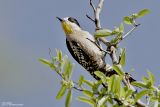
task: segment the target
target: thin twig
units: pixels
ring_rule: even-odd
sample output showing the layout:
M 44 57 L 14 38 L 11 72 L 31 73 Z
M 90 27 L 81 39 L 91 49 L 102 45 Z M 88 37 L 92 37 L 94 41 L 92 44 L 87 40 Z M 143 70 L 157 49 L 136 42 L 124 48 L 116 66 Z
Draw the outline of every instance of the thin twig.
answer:
M 91 21 L 95 23 L 95 20 L 92 18 L 87 14 L 86 13 L 86 17 L 91 20 Z
M 72 88 L 78 91 L 82 91 L 81 92 L 86 90 L 81 87 L 79 87 L 73 86 Z M 100 93 L 98 92 L 93 92 L 94 95 L 100 95 Z
M 73 88 L 76 90 L 80 91 L 84 91 L 84 89 L 80 88 L 74 86 Z
M 95 13 L 96 13 L 96 9 L 92 1 L 93 0 L 90 0 L 90 4 L 94 12 Z
M 57 71 L 56 71 L 59 76 L 63 79 L 65 80 L 64 75 L 63 77 L 62 73 L 61 73 Z
M 97 43 L 93 41 L 88 38 L 87 39 L 96 45 L 99 49 L 107 54 L 111 54 L 111 52 L 109 51 L 103 50 Z
M 139 24 L 135 26 L 122 37 L 123 40 L 125 38 L 132 33 L 140 24 Z
M 109 41 L 108 42 L 106 38 L 102 37 L 98 39 L 100 40 L 100 41 L 107 46 L 111 46 L 111 43 Z
M 49 48 L 49 54 L 51 60 L 52 58 L 52 50 L 53 49 Z

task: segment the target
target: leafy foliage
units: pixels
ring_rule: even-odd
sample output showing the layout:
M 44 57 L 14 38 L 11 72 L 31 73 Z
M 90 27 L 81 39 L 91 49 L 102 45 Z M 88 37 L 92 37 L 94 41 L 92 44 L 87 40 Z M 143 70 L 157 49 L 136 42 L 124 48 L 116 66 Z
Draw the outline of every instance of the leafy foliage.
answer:
M 144 16 L 149 13 L 150 13 L 150 10 L 146 9 L 144 9 L 142 10 L 137 13 L 133 14 L 130 16 L 125 16 L 124 18 L 124 22 L 127 24 L 131 25 L 135 25 L 135 19 L 140 18 Z
M 67 95 L 66 98 L 65 107 L 70 107 L 72 98 L 72 90 L 69 90 Z
M 119 58 L 120 65 L 125 66 L 126 61 L 125 63 L 126 59 L 126 51 L 124 47 L 122 50 L 121 48 L 120 60 Z
M 112 44 L 118 44 L 119 41 L 123 38 L 122 36 L 124 32 L 124 25 L 122 22 L 119 27 L 115 28 L 114 30 L 104 29 L 97 30 L 94 34 L 95 37 L 98 38 L 102 37 L 115 36 L 110 42 Z M 135 27 L 139 25 L 138 23 L 137 25 L 135 20 L 139 18 L 143 17 L 147 14 L 150 13 L 150 10 L 146 9 L 144 9 L 142 10 L 137 13 L 133 14 L 130 16 L 125 16 L 123 19 L 124 23 L 126 24 L 135 26 Z
M 66 96 L 65 107 L 70 107 L 72 99 L 72 93 L 73 89 L 75 89 L 81 92 L 82 92 L 82 96 L 78 96 L 78 100 L 88 104 L 94 107 L 105 107 L 109 104 L 115 107 L 123 106 L 124 107 L 132 105 L 133 107 L 136 103 L 136 102 L 145 96 L 148 96 L 150 100 L 148 101 L 154 103 L 155 107 L 157 106 L 155 105 L 159 105 L 160 99 L 160 90 L 155 86 L 154 85 L 155 81 L 154 76 L 149 70 L 147 70 L 148 74 L 148 77 L 143 77 L 143 81 L 140 81 L 132 82 L 132 85 L 141 88 L 141 92 L 136 92 L 130 88 L 126 86 L 123 85 L 122 82 L 125 77 L 125 73 L 123 69 L 122 69 L 120 65 L 113 65 L 113 69 L 117 72 L 118 75 L 113 75 L 110 77 L 106 77 L 102 72 L 98 71 L 95 72 L 96 76 L 97 76 L 101 79 L 99 81 L 95 80 L 96 81 L 91 81 L 87 80 L 81 75 L 77 83 L 72 80 L 71 76 L 73 69 L 73 65 L 68 59 L 66 55 L 62 55 L 62 51 L 57 50 L 57 56 L 55 57 L 51 57 L 51 60 L 41 59 L 39 59 L 39 61 L 48 66 L 53 70 L 62 78 L 61 83 L 61 87 L 57 94 L 56 99 L 59 100 L 67 93 Z M 124 64 L 125 60 L 125 55 L 122 54 L 126 53 L 124 49 L 121 54 L 121 64 Z M 84 89 L 84 85 L 89 86 L 85 88 Z

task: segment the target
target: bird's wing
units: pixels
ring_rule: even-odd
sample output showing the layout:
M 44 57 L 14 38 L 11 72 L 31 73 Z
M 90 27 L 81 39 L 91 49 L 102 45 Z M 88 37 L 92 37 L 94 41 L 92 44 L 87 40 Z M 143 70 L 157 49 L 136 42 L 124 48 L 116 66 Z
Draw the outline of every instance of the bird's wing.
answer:
M 84 50 L 83 51 L 80 45 L 81 44 L 76 43 L 78 42 L 72 41 L 68 41 L 66 38 L 66 41 L 67 47 L 69 51 L 75 60 L 79 63 L 86 69 L 88 69 L 86 70 L 92 69 L 93 63 L 95 62 L 91 62 L 91 58 L 86 54 Z

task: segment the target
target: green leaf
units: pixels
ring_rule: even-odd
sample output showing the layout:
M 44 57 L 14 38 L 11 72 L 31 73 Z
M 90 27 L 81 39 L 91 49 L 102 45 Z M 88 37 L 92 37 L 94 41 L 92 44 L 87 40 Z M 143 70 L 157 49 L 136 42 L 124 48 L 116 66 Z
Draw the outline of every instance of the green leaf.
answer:
M 155 80 L 154 75 L 152 74 L 150 70 L 147 70 L 150 81 L 153 86 L 155 82 Z
M 92 89 L 94 93 L 98 92 L 98 89 L 101 84 L 102 84 L 102 80 L 98 80 L 100 81 L 95 81 L 93 85 Z
M 62 52 L 60 50 L 56 49 L 56 53 L 59 61 L 62 61 Z
M 131 17 L 134 19 L 137 19 L 138 18 L 138 14 L 136 12 L 134 15 L 133 13 Z
M 120 97 L 122 93 L 121 92 L 121 88 L 120 90 L 121 86 L 121 82 L 123 78 L 123 77 L 117 75 L 113 75 L 110 77 L 110 81 L 108 83 L 108 92 L 110 92 L 110 91 L 114 93 L 116 96 Z
M 115 92 L 118 97 L 122 96 L 121 95 L 121 91 L 122 89 L 121 84 L 123 77 L 121 75 L 121 77 L 116 75 L 115 74 L 116 78 L 114 86 L 115 84 L 114 88 L 115 86 Z
M 72 90 L 69 90 L 67 95 L 66 98 L 65 107 L 70 107 L 71 102 L 72 98 Z
M 56 97 L 57 100 L 60 100 L 64 95 L 66 91 L 67 87 L 66 85 L 62 85 L 62 86 L 58 93 Z
M 57 57 L 53 57 L 51 56 L 52 63 L 54 63 L 58 61 L 58 58 Z
M 106 105 L 101 105 L 101 107 L 109 107 Z
M 125 73 L 124 72 L 119 66 L 120 65 L 113 65 L 113 69 L 119 74 L 117 75 L 124 76 Z
M 128 89 L 125 96 L 125 99 L 127 99 L 132 95 L 134 91 L 130 89 Z
M 51 63 L 50 68 L 55 71 L 58 72 L 55 64 Z
M 101 37 L 112 36 L 112 31 L 108 29 L 100 29 L 102 30 L 97 30 L 94 34 L 96 38 Z
M 116 44 L 118 42 L 119 38 L 116 37 L 112 39 L 110 43 L 112 44 Z
M 63 69 L 65 64 L 65 61 L 58 61 L 58 68 L 59 72 L 62 72 Z
M 49 66 L 51 65 L 51 62 L 48 60 L 41 58 L 39 60 L 40 62 Z
M 150 10 L 146 9 L 145 9 L 141 10 L 141 11 L 137 13 L 137 17 L 139 18 L 144 16 L 149 13 L 150 13 Z
M 117 34 L 121 31 L 120 30 L 117 26 L 113 31 L 112 33 L 115 34 Z
M 119 30 L 122 34 L 124 31 L 124 26 L 122 22 L 119 28 Z
M 85 79 L 84 78 L 83 82 L 92 88 L 93 86 L 93 84 L 89 81 Z
M 101 87 L 99 92 L 97 93 L 102 94 L 98 97 L 100 98 L 104 95 L 106 94 L 107 90 L 106 86 L 107 87 L 106 85 L 105 87 Z
M 108 92 L 112 91 L 113 93 L 113 90 L 114 86 L 113 88 L 114 81 L 114 77 L 112 76 L 111 75 L 110 80 L 108 84 Z
M 123 89 L 125 88 L 120 85 L 120 88 L 119 91 L 120 89 L 119 94 L 118 96 L 121 98 L 124 98 L 126 94 L 125 90 Z M 122 81 L 122 80 L 121 79 L 121 81 Z
M 115 83 L 115 79 L 116 79 L 115 75 L 112 75 L 110 78 L 109 82 L 108 83 L 108 92 L 110 92 L 110 91 L 114 93 L 115 91 L 115 86 L 114 88 Z
M 71 69 L 71 66 L 69 61 L 67 59 L 65 66 L 64 75 L 66 76 L 67 75 L 68 76 Z
M 104 84 L 107 82 L 107 78 L 103 73 L 99 71 L 95 71 L 94 74 L 100 78 Z
M 67 75 L 67 77 L 70 81 L 72 73 L 73 69 L 73 64 L 68 60 L 66 63 L 64 74 L 65 78 Z
M 98 102 L 97 107 L 102 107 L 107 100 L 108 100 L 108 96 L 103 96 Z
M 146 77 L 142 77 L 142 80 L 146 83 L 150 80 Z
M 84 97 L 78 97 L 78 101 L 79 100 L 86 103 L 91 105 L 94 106 L 97 104 L 92 100 L 88 99 Z
M 93 92 L 92 92 L 88 90 L 84 90 L 83 93 L 85 95 L 88 97 L 92 98 L 94 96 Z
M 124 106 L 120 106 L 119 104 L 114 104 L 113 107 L 122 107 Z
M 133 85 L 141 88 L 147 88 L 146 84 L 143 82 L 139 81 L 135 81 L 130 83 Z
M 130 17 L 129 16 L 125 16 L 123 20 L 124 20 L 124 23 L 131 25 L 133 24 L 133 19 Z
M 84 78 L 84 77 L 85 76 L 81 75 L 78 82 L 78 86 L 81 86 L 83 82 Z
M 117 36 L 110 41 L 111 44 L 117 44 L 122 38 L 122 34 L 119 32 L 115 33 Z
M 152 84 L 150 80 L 146 83 L 146 88 L 152 88 Z
M 51 69 L 57 72 L 56 67 L 56 65 L 52 63 L 48 60 L 40 58 L 39 61 L 44 64 L 48 65 Z
M 137 102 L 140 98 L 141 100 L 141 96 L 142 97 L 147 94 L 148 94 L 149 90 L 142 90 L 142 91 L 136 94 L 135 98 L 135 102 Z
M 126 60 L 126 52 L 125 48 L 123 48 L 121 54 L 120 60 L 120 64 L 123 66 L 125 66 Z

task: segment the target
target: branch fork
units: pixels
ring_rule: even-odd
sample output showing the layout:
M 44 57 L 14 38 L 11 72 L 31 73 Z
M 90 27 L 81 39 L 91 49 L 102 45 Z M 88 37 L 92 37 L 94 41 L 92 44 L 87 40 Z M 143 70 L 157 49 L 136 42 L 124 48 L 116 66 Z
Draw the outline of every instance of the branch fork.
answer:
M 114 47 L 118 44 L 125 38 L 135 30 L 140 24 L 133 23 L 135 24 L 133 25 L 134 27 L 123 36 L 122 37 L 116 44 L 116 45 L 111 44 L 110 42 L 105 39 L 107 38 L 102 37 L 98 38 L 99 40 L 100 41 L 107 46 L 106 52 L 109 52 L 105 54 L 109 54 L 112 60 L 112 63 L 115 64 L 119 64 L 119 61 L 116 55 L 116 47 Z M 90 6 L 92 7 L 94 14 L 94 18 L 90 17 L 87 13 L 86 16 L 87 18 L 93 22 L 94 22 L 96 28 L 95 29 L 95 30 L 99 30 L 102 29 L 100 19 L 100 15 L 104 2 L 104 0 L 99 0 L 98 4 L 96 7 L 93 3 L 93 0 L 89 0 L 90 2 Z M 128 74 L 128 75 L 125 76 L 123 80 L 123 83 L 127 86 L 133 90 L 135 90 L 135 88 L 130 84 L 129 77 L 132 76 Z M 136 106 L 139 107 L 147 107 L 144 103 L 139 100 L 136 102 Z

